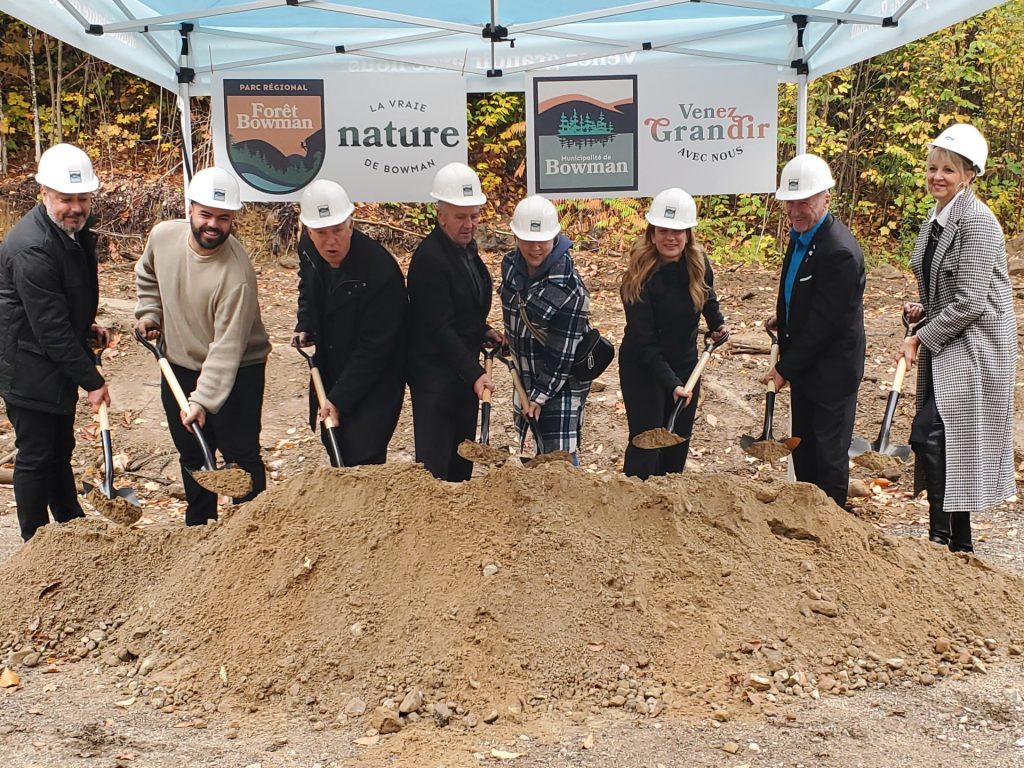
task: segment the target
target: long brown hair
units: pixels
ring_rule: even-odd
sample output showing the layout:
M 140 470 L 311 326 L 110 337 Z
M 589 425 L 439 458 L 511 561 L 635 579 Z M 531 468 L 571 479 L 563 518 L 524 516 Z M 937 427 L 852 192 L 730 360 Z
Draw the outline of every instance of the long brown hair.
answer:
M 624 304 L 634 303 L 640 300 L 642 291 L 648 279 L 662 261 L 654 242 L 654 225 L 648 225 L 644 236 L 636 240 L 630 250 L 629 261 L 620 286 L 620 295 Z M 687 240 L 682 256 L 685 261 L 688 275 L 689 293 L 696 311 L 701 311 L 710 293 L 710 288 L 705 279 L 705 251 L 696 240 L 693 228 L 686 231 Z

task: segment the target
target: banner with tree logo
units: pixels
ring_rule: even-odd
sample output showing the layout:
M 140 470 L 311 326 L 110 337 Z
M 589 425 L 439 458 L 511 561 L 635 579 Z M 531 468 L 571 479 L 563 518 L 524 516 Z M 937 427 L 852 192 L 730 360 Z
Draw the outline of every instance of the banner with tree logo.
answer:
M 327 178 L 342 184 L 355 201 L 426 202 L 435 171 L 451 161 L 466 162 L 466 109 L 464 88 L 460 76 L 446 73 L 388 74 L 353 74 L 340 72 L 319 77 L 273 78 L 234 73 L 215 77 L 212 110 L 215 163 L 239 177 L 244 200 L 262 201 L 298 200 L 304 187 L 317 178 Z
M 702 68 L 637 67 L 630 75 L 616 70 L 583 76 L 531 76 L 527 87 L 528 191 L 559 198 L 649 196 L 669 187 L 682 187 L 694 195 L 773 191 L 776 171 L 777 97 L 776 70 L 765 66 L 726 65 Z

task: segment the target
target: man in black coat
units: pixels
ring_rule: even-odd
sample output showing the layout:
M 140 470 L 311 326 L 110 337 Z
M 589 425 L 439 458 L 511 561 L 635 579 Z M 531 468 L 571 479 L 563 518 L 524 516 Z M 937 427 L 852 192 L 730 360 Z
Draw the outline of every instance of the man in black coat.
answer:
M 768 320 L 768 328 L 779 332 L 780 361 L 768 374 L 778 390 L 788 382 L 791 386 L 792 434 L 802 440 L 791 456 L 797 480 L 816 484 L 840 506 L 846 505 L 849 479 L 848 454 L 853 432 L 858 388 L 863 374 L 866 347 L 863 314 L 865 271 L 861 248 L 847 227 L 827 211 L 834 181 L 825 160 L 805 153 L 792 159 L 783 169 L 776 198 L 783 201 L 791 226 L 790 241 L 781 276 L 776 315 Z
M 94 322 L 99 300 L 95 237 L 90 230 L 92 198 L 99 185 L 88 156 L 79 148 L 61 143 L 44 152 L 35 179 L 40 183 L 42 201 L 14 226 L 0 248 L 0 391 L 15 432 L 17 453 L 14 472 L 14 490 L 21 535 L 27 542 L 49 519 L 48 510 L 59 523 L 83 516 L 70 461 L 74 447 L 74 422 L 79 386 L 86 391 L 94 412 L 110 400 L 106 384 L 93 361 L 90 347 L 106 348 L 109 333 Z
M 485 390 L 494 390 L 493 382 L 478 362 L 483 342 L 503 343 L 503 334 L 487 325 L 493 289 L 491 277 L 478 254 L 474 238 L 481 206 L 486 202 L 477 174 L 465 164 L 451 163 L 438 171 L 430 195 L 437 200 L 437 226 L 421 243 L 412 256 L 408 272 L 410 315 L 409 381 L 411 394 L 417 459 L 438 479 L 459 482 L 470 478 L 473 464 L 457 455 L 458 444 L 475 436 L 477 405 Z
M 311 427 L 315 429 L 318 420 L 332 419 L 337 423 L 341 458 L 345 465 L 384 464 L 404 399 L 405 333 L 407 298 L 404 280 L 398 263 L 390 253 L 374 240 L 353 228 L 353 206 L 345 190 L 334 181 L 318 180 L 309 186 L 302 195 L 300 219 L 306 228 L 299 242 L 300 277 L 298 303 L 298 319 L 294 340 L 301 345 L 316 343 L 315 362 L 324 382 L 328 402 L 321 409 L 311 388 Z

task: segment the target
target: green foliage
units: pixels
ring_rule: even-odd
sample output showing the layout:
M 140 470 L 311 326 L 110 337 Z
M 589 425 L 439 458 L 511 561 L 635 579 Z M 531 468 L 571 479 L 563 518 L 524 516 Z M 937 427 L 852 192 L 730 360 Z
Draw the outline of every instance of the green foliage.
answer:
M 972 121 L 986 134 L 990 144 L 989 168 L 977 187 L 1011 236 L 1024 226 L 1024 0 L 1012 0 L 992 11 L 875 58 L 816 80 L 809 89 L 808 149 L 828 159 L 838 180 L 832 209 L 855 230 L 871 260 L 907 259 L 921 221 L 932 205 L 922 178 L 926 142 L 954 121 Z M 68 46 L 60 48 L 60 91 L 56 92 L 58 42 L 0 13 L 0 95 L 3 105 L 0 136 L 13 156 L 29 164 L 34 147 L 29 61 L 34 59 L 38 83 L 39 118 L 44 147 L 62 127 L 64 140 L 78 142 L 111 170 L 130 162 L 137 169 L 167 170 L 177 163 L 178 126 L 173 96 Z M 468 100 L 469 161 L 479 172 L 490 202 L 484 214 L 502 226 L 525 193 L 525 121 L 523 93 L 471 94 Z M 699 235 L 717 261 L 779 260 L 786 237 L 785 213 L 770 194 L 701 197 Z M 569 200 L 559 203 L 564 227 L 577 241 L 594 242 L 599 250 L 622 251 L 645 226 L 646 199 Z M 370 209 L 395 226 L 420 234 L 433 224 L 433 205 L 380 204 Z M 779 87 L 779 165 L 794 155 L 796 86 Z M 196 133 L 198 157 L 209 158 L 209 127 Z M 194 109 L 197 125 L 207 122 L 207 103 L 196 99 Z

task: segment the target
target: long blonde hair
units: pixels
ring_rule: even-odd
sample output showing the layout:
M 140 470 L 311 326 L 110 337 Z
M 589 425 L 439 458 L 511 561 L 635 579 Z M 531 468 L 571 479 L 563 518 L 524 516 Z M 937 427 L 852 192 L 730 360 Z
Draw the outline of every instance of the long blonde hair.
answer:
M 654 243 L 654 226 L 649 224 L 644 235 L 635 241 L 630 251 L 629 262 L 620 286 L 620 295 L 624 304 L 630 304 L 639 301 L 645 284 L 662 260 Z M 688 275 L 689 293 L 696 311 L 700 312 L 709 296 L 710 288 L 705 279 L 705 251 L 696 240 L 693 228 L 686 231 L 687 240 L 682 256 L 685 261 Z

